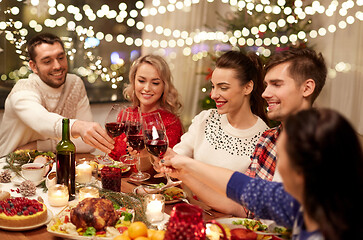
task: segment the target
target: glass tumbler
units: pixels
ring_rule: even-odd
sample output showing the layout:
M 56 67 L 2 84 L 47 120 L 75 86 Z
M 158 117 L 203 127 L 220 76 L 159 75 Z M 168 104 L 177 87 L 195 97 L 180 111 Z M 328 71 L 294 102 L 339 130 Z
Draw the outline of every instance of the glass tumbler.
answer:
M 177 239 L 192 240 L 205 240 L 206 236 L 204 223 L 203 218 L 203 211 L 200 207 L 193 205 L 184 203 L 180 203 L 175 205 L 172 210 L 169 221 L 167 227 L 164 240 L 173 240 Z
M 122 172 L 120 168 L 114 167 L 104 166 L 101 171 L 101 176 L 102 188 L 116 192 L 121 192 L 121 178 Z

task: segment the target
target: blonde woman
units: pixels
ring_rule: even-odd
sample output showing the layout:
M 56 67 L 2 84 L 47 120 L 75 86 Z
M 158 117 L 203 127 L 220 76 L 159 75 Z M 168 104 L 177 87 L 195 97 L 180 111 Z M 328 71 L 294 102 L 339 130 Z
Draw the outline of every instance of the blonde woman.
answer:
M 131 102 L 133 106 L 139 106 L 143 114 L 155 112 L 159 112 L 166 128 L 166 133 L 168 137 L 170 147 L 172 147 L 180 141 L 180 138 L 183 133 L 183 129 L 178 115 L 182 105 L 179 99 L 179 95 L 172 82 L 172 76 L 167 62 L 161 57 L 157 55 L 145 55 L 136 60 L 131 67 L 129 74 L 129 79 L 130 83 L 124 90 L 124 96 Z M 109 156 L 118 161 L 121 156 L 126 154 L 126 144 L 124 140 L 125 135 L 123 134 L 116 138 L 115 147 Z

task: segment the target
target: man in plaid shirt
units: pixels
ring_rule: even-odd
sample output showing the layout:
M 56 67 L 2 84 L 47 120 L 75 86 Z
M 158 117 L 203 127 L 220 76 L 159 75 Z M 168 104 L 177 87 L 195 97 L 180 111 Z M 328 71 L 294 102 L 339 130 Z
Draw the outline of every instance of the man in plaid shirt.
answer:
M 323 58 L 321 54 L 309 49 L 293 49 L 276 53 L 267 64 L 265 68 L 266 74 L 264 81 L 266 88 L 261 96 L 268 102 L 267 114 L 268 118 L 272 120 L 282 122 L 279 126 L 266 131 L 261 135 L 251 159 L 251 163 L 245 175 L 258 178 L 277 181 L 281 181 L 280 176 L 276 170 L 276 141 L 284 125 L 284 121 L 289 115 L 294 114 L 304 109 L 310 108 L 317 97 L 320 93 L 325 83 L 327 73 L 327 69 Z

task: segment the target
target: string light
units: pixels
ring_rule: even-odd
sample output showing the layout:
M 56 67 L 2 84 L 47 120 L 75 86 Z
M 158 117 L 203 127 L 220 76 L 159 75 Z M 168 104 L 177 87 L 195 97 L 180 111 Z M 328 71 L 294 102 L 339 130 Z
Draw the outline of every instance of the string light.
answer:
M 228 4 L 237 11 L 241 11 L 245 8 L 251 11 L 279 14 L 283 11 L 288 16 L 269 23 L 260 25 L 231 32 L 224 33 L 219 31 L 213 32 L 199 31 L 189 32 L 178 29 L 171 29 L 160 26 L 146 25 L 141 21 L 136 21 L 136 17 L 162 14 L 178 10 L 182 10 L 200 2 L 199 0 L 187 0 L 181 1 L 171 0 L 165 5 L 161 5 L 160 0 L 153 0 L 151 8 L 145 8 L 143 1 L 137 1 L 133 9 L 124 2 L 118 4 L 119 12 L 110 8 L 106 3 L 97 10 L 92 9 L 89 5 L 85 4 L 82 9 L 72 5 L 66 6 L 53 0 L 48 0 L 48 13 L 53 16 L 60 12 L 66 11 L 73 16 L 74 20 L 68 20 L 63 16 L 56 19 L 45 19 L 43 23 L 39 23 L 34 20 L 29 21 L 29 27 L 33 28 L 36 33 L 42 31 L 44 27 L 53 28 L 65 25 L 69 31 L 75 31 L 80 38 L 84 35 L 88 37 L 94 37 L 102 41 L 110 42 L 114 40 L 113 35 L 100 32 L 95 33 L 91 26 L 88 30 L 77 23 L 86 18 L 91 21 L 95 21 L 99 18 L 115 19 L 118 23 L 126 22 L 129 27 L 135 27 L 139 30 L 143 30 L 165 36 L 168 39 L 154 40 L 126 37 L 121 34 L 115 36 L 116 41 L 128 45 L 143 46 L 156 48 L 160 47 L 165 48 L 173 48 L 178 47 L 183 48 L 182 53 L 186 56 L 192 55 L 190 46 L 206 41 L 217 41 L 231 44 L 233 46 L 239 45 L 258 46 L 262 55 L 269 55 L 268 50 L 261 45 L 267 46 L 290 42 L 293 43 L 299 40 L 307 41 L 307 37 L 314 38 L 336 32 L 338 28 L 343 29 L 357 21 L 363 21 L 363 11 L 358 11 L 348 14 L 355 5 L 359 6 L 363 6 L 363 0 L 348 0 L 340 4 L 340 10 L 338 1 L 334 0 L 326 7 L 322 6 L 318 1 L 313 1 L 309 6 L 303 6 L 302 0 L 295 0 L 295 10 L 285 6 L 287 0 L 278 0 L 276 5 L 272 5 L 268 0 L 262 0 L 258 5 L 250 1 L 236 0 L 227 1 L 221 0 L 224 3 Z M 332 24 L 325 28 L 313 29 L 308 32 L 301 32 L 287 36 L 276 37 L 261 39 L 258 32 L 265 32 L 270 30 L 274 33 L 279 27 L 283 27 L 287 24 L 296 24 L 305 19 L 307 15 L 324 14 L 328 17 L 333 16 L 337 11 L 341 17 L 346 17 L 336 25 Z M 11 20 L 0 22 L 0 30 L 5 30 L 5 38 L 16 45 L 17 51 L 21 59 L 25 59 L 25 54 L 20 50 L 26 42 L 25 38 L 29 32 L 21 22 L 10 19 Z M 18 7 L 14 6 L 4 11 L 5 14 L 17 15 L 21 12 Z M 30 0 L 32 6 L 39 6 L 39 0 Z M 8 28 L 15 28 L 18 32 L 19 36 L 15 36 Z M 198 55 L 194 58 L 200 59 L 202 55 Z M 81 41 L 85 40 L 84 36 Z

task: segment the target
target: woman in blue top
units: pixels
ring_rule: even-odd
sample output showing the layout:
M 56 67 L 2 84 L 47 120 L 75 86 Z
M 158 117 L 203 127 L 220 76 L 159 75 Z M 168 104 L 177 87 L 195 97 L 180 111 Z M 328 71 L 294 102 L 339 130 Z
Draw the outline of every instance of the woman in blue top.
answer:
M 261 218 L 274 220 L 279 224 L 293 229 L 293 239 L 308 239 L 312 240 L 321 239 L 362 239 L 363 235 L 363 157 L 362 148 L 355 131 L 346 119 L 333 110 L 323 109 L 308 109 L 288 118 L 277 144 L 278 162 L 278 168 L 284 183 L 271 182 L 264 180 L 250 178 L 241 173 L 209 165 L 178 155 L 165 160 L 164 164 L 176 169 L 166 168 L 168 172 L 176 171 L 180 174 L 191 174 L 200 180 L 226 193 L 228 197 L 242 204 Z

